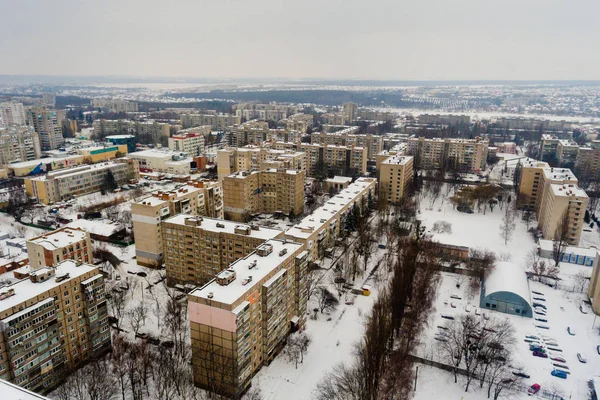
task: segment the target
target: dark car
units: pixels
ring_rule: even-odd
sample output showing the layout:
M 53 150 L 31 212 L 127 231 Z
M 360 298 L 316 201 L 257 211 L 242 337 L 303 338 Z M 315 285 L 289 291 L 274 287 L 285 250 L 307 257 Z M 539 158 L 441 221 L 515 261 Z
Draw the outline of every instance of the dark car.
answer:
M 511 373 L 516 376 L 522 378 L 529 379 L 530 377 L 531 376 L 523 372 L 519 371 L 514 371 Z
M 547 307 L 544 305 L 540 303 L 533 303 L 533 307 L 535 308 L 536 307 L 543 308 L 541 309 L 547 310 Z
M 541 351 L 537 350 L 534 350 L 532 354 L 537 357 L 544 358 L 548 358 L 548 355 L 545 353 Z

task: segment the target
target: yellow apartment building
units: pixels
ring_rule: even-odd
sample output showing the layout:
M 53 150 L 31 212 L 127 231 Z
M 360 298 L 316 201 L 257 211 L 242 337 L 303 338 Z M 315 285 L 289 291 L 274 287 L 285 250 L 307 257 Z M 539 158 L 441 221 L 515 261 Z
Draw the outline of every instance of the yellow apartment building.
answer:
M 355 174 L 362 175 L 366 174 L 368 155 L 367 148 L 355 146 L 348 146 L 321 144 L 312 144 L 302 143 L 298 146 L 298 150 L 306 153 L 307 169 L 307 176 L 314 176 L 320 173 L 324 173 L 328 176 L 330 172 L 337 175 L 350 176 Z
M 53 266 L 65 260 L 74 260 L 87 263 L 93 263 L 93 250 L 89 233 L 81 229 L 73 228 L 62 228 L 27 240 L 27 250 L 30 265 L 33 270 L 49 266 Z
M 407 143 L 407 154 L 415 157 L 415 166 L 427 169 L 432 169 L 439 168 L 448 162 L 452 162 L 458 168 L 477 172 L 486 169 L 489 143 L 488 140 L 478 137 L 474 139 L 440 138 L 435 138 L 429 139 L 422 137 L 409 137 Z
M 409 185 L 413 178 L 414 169 L 413 165 L 414 159 L 412 156 L 405 156 L 397 154 L 388 158 L 381 163 L 380 174 L 379 179 L 380 187 L 379 189 L 380 195 L 387 195 L 387 200 L 389 203 L 396 204 L 404 197 Z
M 253 252 L 258 245 L 270 239 L 283 237 L 283 231 L 255 226 L 246 225 L 224 220 L 181 214 L 165 220 L 162 224 L 162 240 L 167 279 L 168 285 L 182 284 L 202 285 L 214 277 L 231 263 Z
M 190 293 L 188 297 L 192 350 L 192 365 L 195 385 L 211 392 L 220 394 L 238 400 L 250 386 L 251 380 L 262 367 L 269 364 L 285 345 L 287 336 L 305 325 L 307 298 L 306 279 L 308 255 L 301 244 L 283 240 L 269 240 L 245 257 L 234 262 L 208 283 Z
M 217 150 L 217 170 L 220 181 L 226 176 L 235 172 L 256 169 L 262 170 L 269 168 L 281 168 L 301 170 L 306 170 L 306 153 L 290 150 L 279 150 L 266 147 L 251 145 L 238 148 L 229 148 Z

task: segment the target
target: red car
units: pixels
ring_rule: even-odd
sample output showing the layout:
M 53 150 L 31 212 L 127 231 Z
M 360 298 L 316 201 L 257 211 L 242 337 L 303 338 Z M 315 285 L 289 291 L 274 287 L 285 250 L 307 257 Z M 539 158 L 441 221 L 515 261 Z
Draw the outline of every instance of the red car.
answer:
M 535 383 L 529 388 L 528 393 L 530 395 L 536 394 L 541 388 L 541 386 L 539 384 Z

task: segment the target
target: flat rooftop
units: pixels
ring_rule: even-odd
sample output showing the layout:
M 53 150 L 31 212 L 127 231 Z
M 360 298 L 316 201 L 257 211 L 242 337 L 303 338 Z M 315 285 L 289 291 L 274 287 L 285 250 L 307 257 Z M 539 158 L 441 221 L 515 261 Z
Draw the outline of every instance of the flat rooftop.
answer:
M 571 246 L 567 246 L 565 250 L 565 254 L 575 254 L 582 255 L 595 258 L 598 255 L 599 251 L 597 248 L 592 247 L 584 248 L 586 247 Z M 547 251 L 554 252 L 553 240 L 540 239 L 538 244 L 541 249 Z
M 15 295 L 0 301 L 0 311 L 5 311 L 25 301 L 35 297 L 47 291 L 64 283 L 66 281 L 56 282 L 54 277 L 43 282 L 35 283 L 28 278 L 4 287 L 0 290 L 14 289 Z M 69 274 L 70 279 L 78 277 L 88 272 L 97 270 L 97 267 L 89 264 L 80 264 L 78 267 L 76 262 L 72 260 L 66 260 L 53 267 L 45 267 L 30 273 L 35 274 L 35 273 L 42 274 L 54 268 L 56 275 Z
M 408 163 L 413 160 L 413 156 L 405 156 L 400 154 L 396 154 L 384 160 L 382 163 L 383 164 L 400 165 L 404 165 Z
M 13 163 L 7 164 L 7 168 L 13 169 L 18 168 L 23 168 L 34 167 L 40 164 L 47 164 L 59 161 L 60 160 L 66 160 L 70 159 L 81 158 L 81 155 L 70 155 L 72 156 L 58 157 L 49 157 L 38 159 L 32 160 Z
M 85 239 L 87 234 L 87 231 L 71 228 L 61 228 L 60 230 L 53 231 L 29 240 L 29 242 L 40 245 L 46 249 L 52 251 L 81 241 Z
M 557 168 L 547 167 L 543 169 L 543 172 L 546 180 L 570 180 L 577 181 L 577 178 L 571 170 L 567 168 Z
M 582 197 L 586 198 L 588 197 L 585 191 L 576 185 L 568 184 L 563 185 L 559 184 L 551 184 L 551 188 L 553 192 L 557 196 L 563 196 Z
M 2 393 L 2 398 L 8 400 L 50 400 L 49 398 L 35 393 L 21 387 L 12 383 L 8 382 L 4 380 L 0 380 L 0 393 Z
M 250 225 L 237 222 L 213 218 L 194 216 L 186 214 L 180 214 L 178 215 L 167 219 L 163 222 L 181 225 L 185 225 L 186 219 L 191 220 L 201 220 L 201 224 L 194 227 L 207 231 L 219 233 L 225 233 L 235 235 L 235 227 L 251 228 Z M 282 234 L 283 231 L 271 228 L 259 227 L 257 225 L 256 229 L 250 229 L 247 236 L 264 240 L 273 239 Z
M 181 152 L 177 151 L 173 151 L 168 149 L 150 149 L 146 150 L 138 151 L 128 154 L 128 157 L 133 158 L 155 158 L 170 159 L 174 156 L 181 156 Z
M 95 170 L 99 170 L 108 169 L 119 163 L 111 162 L 103 162 L 103 163 L 87 165 L 82 165 L 71 168 L 60 169 L 60 170 L 49 172 L 45 175 L 31 178 L 31 180 L 36 180 L 41 181 L 49 179 L 62 178 L 69 177 L 74 175 L 78 175 L 85 172 Z
M 202 287 L 192 291 L 188 296 L 191 296 L 209 300 L 209 294 L 213 294 L 210 300 L 228 304 L 232 304 L 245 294 L 253 289 L 264 278 L 292 256 L 298 249 L 302 248 L 302 244 L 289 241 L 275 239 L 267 241 L 258 248 L 272 246 L 272 250 L 267 256 L 260 256 L 256 250 L 247 256 L 232 263 L 226 271 L 234 271 L 237 278 L 227 285 L 220 285 L 214 280 Z M 243 283 L 250 275 L 253 279 L 244 285 Z M 281 254 L 284 249 L 286 254 Z M 251 270 L 248 266 L 252 266 Z
M 329 223 L 332 218 L 344 207 L 358 198 L 365 189 L 373 182 L 376 184 L 376 179 L 372 178 L 359 178 L 354 182 L 335 196 L 330 199 L 321 207 L 317 209 L 311 214 L 302 219 L 302 221 L 286 231 L 286 236 L 302 239 L 306 239 L 315 232 L 319 231 L 322 227 Z
M 339 176 L 334 176 L 333 178 L 329 178 L 325 179 L 326 182 L 333 183 L 349 183 L 353 180 L 352 179 L 351 177 Z

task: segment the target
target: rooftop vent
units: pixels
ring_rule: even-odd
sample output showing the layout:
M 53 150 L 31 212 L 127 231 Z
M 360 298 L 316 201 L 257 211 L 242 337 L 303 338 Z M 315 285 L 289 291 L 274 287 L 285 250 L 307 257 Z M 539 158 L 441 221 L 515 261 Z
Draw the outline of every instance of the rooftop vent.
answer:
M 253 260 L 249 265 L 248 268 L 251 269 L 255 268 L 257 265 L 257 260 Z
M 207 296 L 207 298 L 212 299 L 214 296 L 213 292 L 209 292 Z
M 219 228 L 225 228 L 225 225 L 222 223 L 216 223 L 216 227 Z
M 222 271 L 217 275 L 216 280 L 218 284 L 222 286 L 226 286 L 228 285 L 236 279 L 236 272 L 232 269 L 227 269 L 223 271 Z
M 14 288 L 10 288 L 2 291 L 0 291 L 0 301 L 15 295 L 15 291 Z
M 287 254 L 288 251 L 287 248 L 282 249 L 279 253 L 279 255 L 280 257 L 286 254 Z

